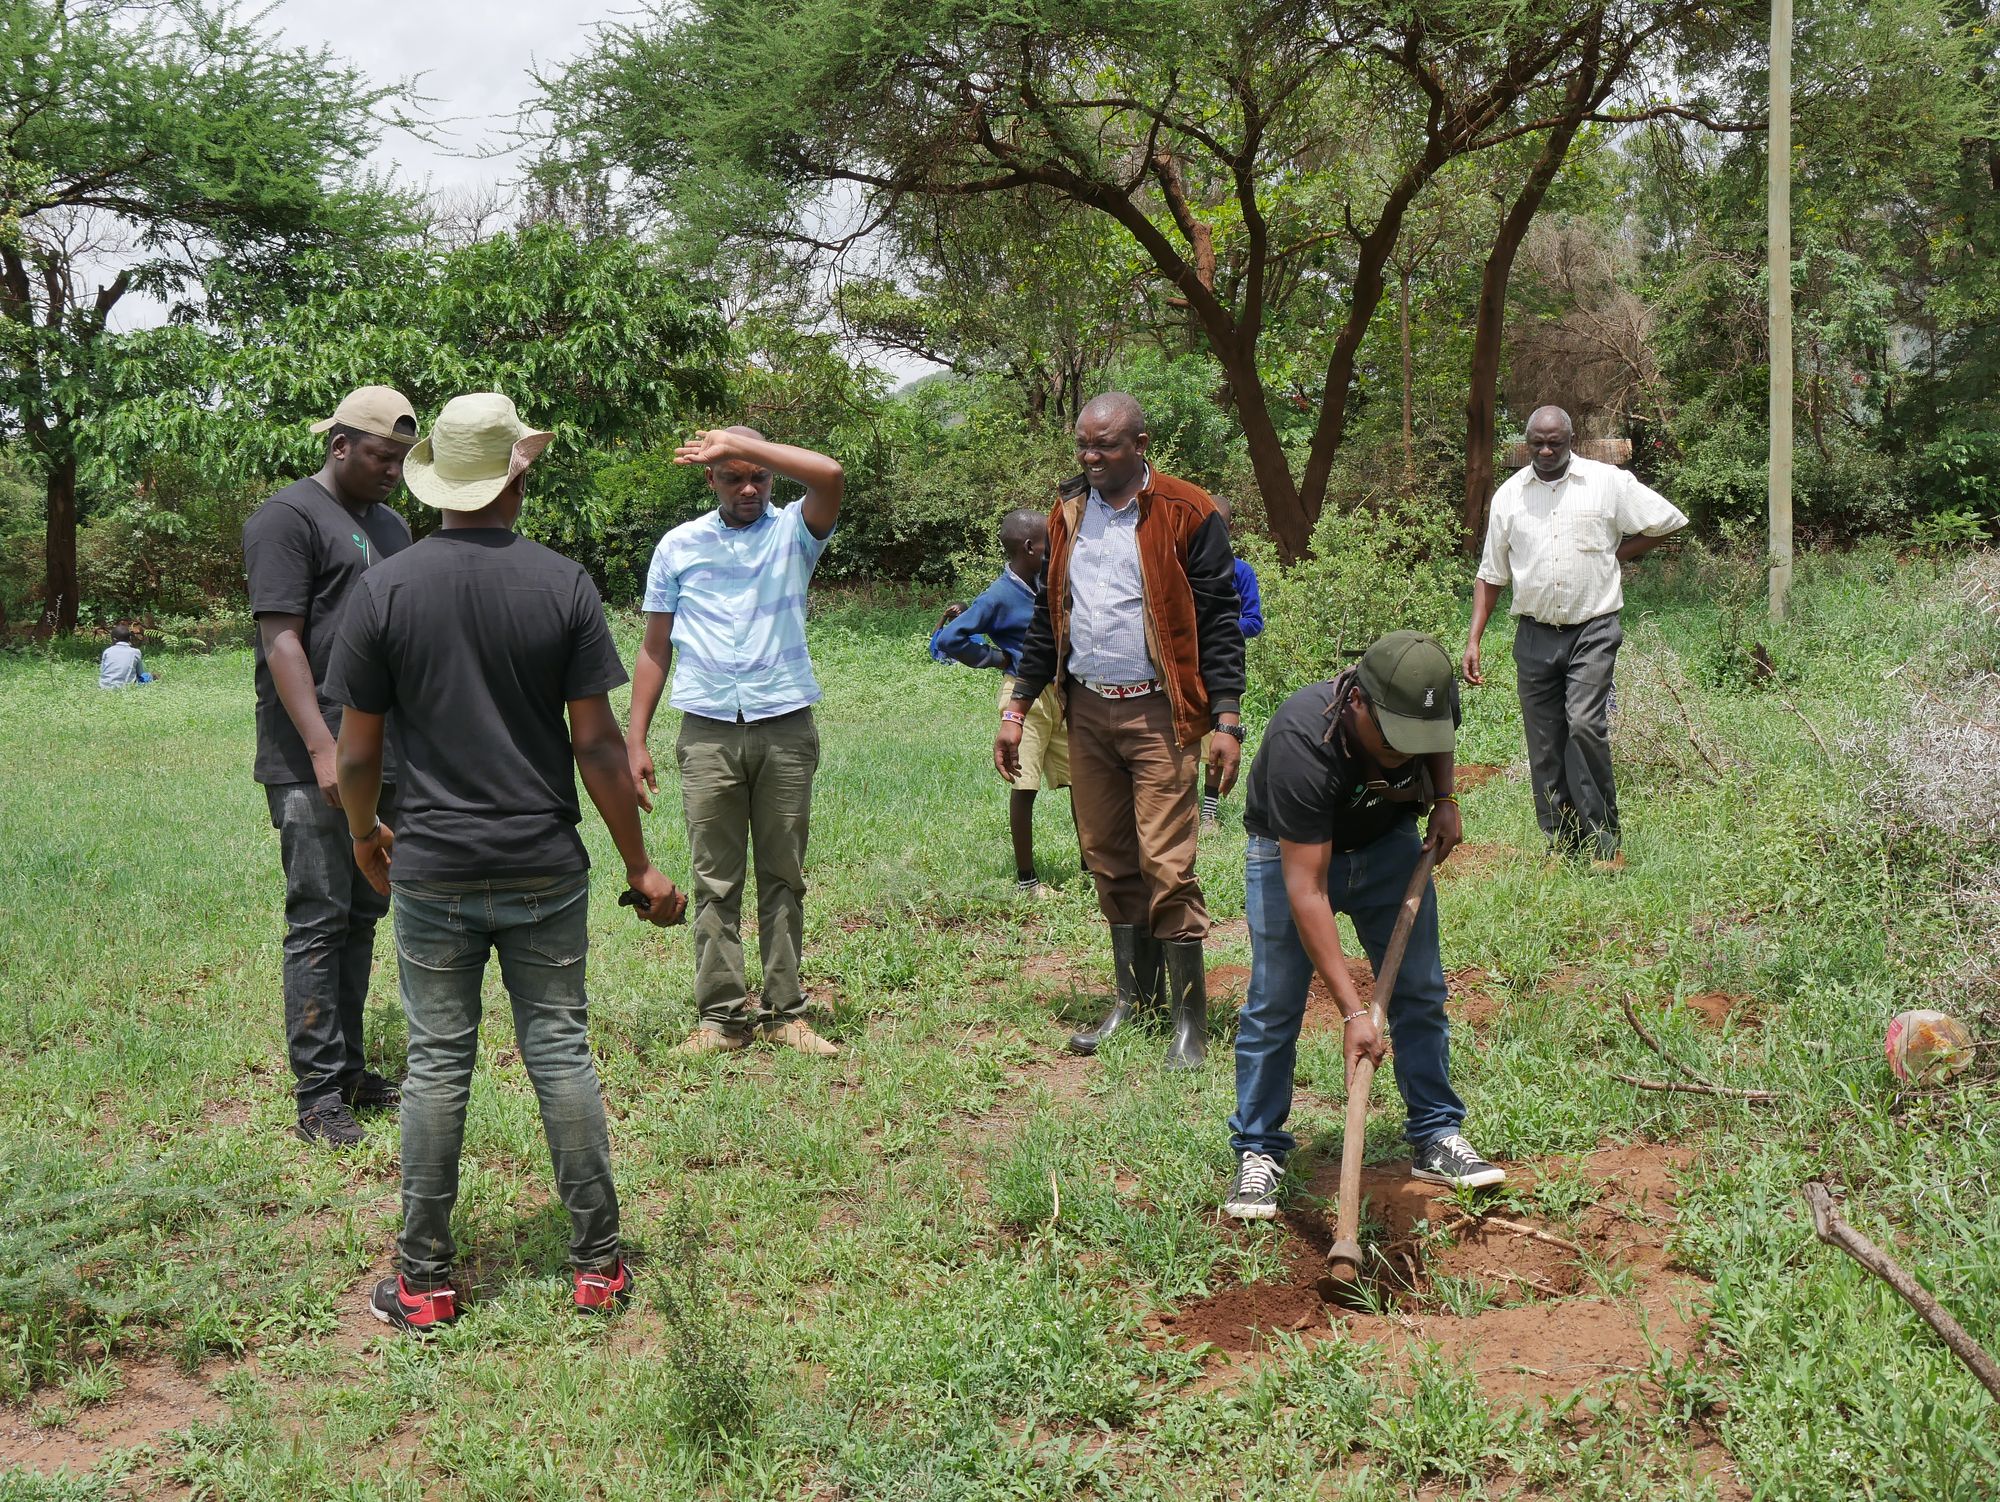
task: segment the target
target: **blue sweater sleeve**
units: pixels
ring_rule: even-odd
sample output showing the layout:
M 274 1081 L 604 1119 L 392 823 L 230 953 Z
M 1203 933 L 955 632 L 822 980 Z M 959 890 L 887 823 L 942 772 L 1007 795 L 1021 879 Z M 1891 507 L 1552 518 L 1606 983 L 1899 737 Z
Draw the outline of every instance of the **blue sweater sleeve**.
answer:
M 984 642 L 974 639 L 987 630 L 994 605 L 990 590 L 976 597 L 960 615 L 940 628 L 931 639 L 931 656 L 939 662 L 955 661 L 974 668 L 1005 666 L 1005 654 Z
M 1253 568 L 1240 558 L 1235 561 L 1234 575 L 1241 606 L 1239 625 L 1245 640 L 1256 637 L 1263 631 L 1265 624 L 1261 606 L 1261 595 L 1259 582 Z

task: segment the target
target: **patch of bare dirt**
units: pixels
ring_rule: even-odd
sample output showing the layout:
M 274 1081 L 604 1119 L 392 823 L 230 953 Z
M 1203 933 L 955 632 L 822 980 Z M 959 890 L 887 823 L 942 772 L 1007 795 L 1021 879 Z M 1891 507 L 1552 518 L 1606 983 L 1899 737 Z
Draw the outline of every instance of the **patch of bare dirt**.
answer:
M 1512 1170 L 1509 1188 L 1529 1197 L 1544 1179 L 1587 1179 L 1592 1200 L 1563 1225 L 1524 1211 L 1468 1216 L 1439 1187 L 1414 1180 L 1401 1162 L 1363 1169 L 1363 1241 L 1374 1246 L 1371 1279 L 1385 1313 L 1360 1313 L 1322 1301 L 1321 1281 L 1338 1183 L 1338 1158 L 1317 1158 L 1284 1221 L 1287 1274 L 1269 1282 L 1223 1289 L 1156 1321 L 1160 1335 L 1236 1353 L 1264 1350 L 1279 1333 L 1438 1347 L 1448 1360 L 1464 1360 L 1488 1394 L 1535 1400 L 1645 1372 L 1657 1347 L 1680 1353 L 1691 1347 L 1697 1330 L 1689 1308 L 1705 1284 L 1673 1266 L 1666 1250 L 1677 1180 L 1693 1156 L 1683 1148 L 1642 1145 L 1606 1147 L 1577 1160 L 1557 1160 Z M 1626 1275 L 1630 1292 L 1603 1294 L 1588 1268 L 1598 1262 Z M 1453 1314 L 1437 1294 L 1441 1278 L 1461 1280 L 1454 1293 L 1481 1306 L 1468 1315 Z
M 1733 1018 L 1739 1027 L 1761 1027 L 1761 1018 L 1757 1016 L 1749 998 L 1718 991 L 1683 997 L 1680 1005 L 1696 1013 L 1706 1025 L 1720 1029 Z
M 35 1404 L 0 1407 L 0 1472 L 17 1468 L 49 1477 L 63 1471 L 84 1475 L 112 1452 L 151 1446 L 196 1422 L 218 1419 L 227 1407 L 208 1390 L 212 1375 L 190 1374 L 169 1360 L 148 1358 L 124 1366 L 122 1387 L 106 1401 L 87 1407 L 65 1426 L 38 1427 L 33 1417 L 60 1402 L 60 1394 L 47 1394 Z
M 1208 967 L 1207 975 L 1207 992 L 1210 1006 L 1227 1009 L 1239 1008 L 1246 996 L 1251 974 L 1250 968 L 1242 965 L 1220 965 Z
M 1454 789 L 1459 792 L 1468 792 L 1476 789 L 1487 781 L 1505 774 L 1507 769 L 1499 765 L 1481 764 L 1459 764 L 1454 769 Z
M 1489 1020 L 1498 1009 L 1498 1004 L 1488 991 L 1491 976 L 1480 967 L 1463 967 L 1447 974 L 1447 1011 L 1453 1019 L 1477 1026 Z M 1339 1031 L 1342 1025 L 1341 1011 L 1317 974 L 1309 987 L 1302 1032 Z M 1366 957 L 1345 955 L 1349 975 L 1364 1006 L 1371 1004 L 1374 976 Z

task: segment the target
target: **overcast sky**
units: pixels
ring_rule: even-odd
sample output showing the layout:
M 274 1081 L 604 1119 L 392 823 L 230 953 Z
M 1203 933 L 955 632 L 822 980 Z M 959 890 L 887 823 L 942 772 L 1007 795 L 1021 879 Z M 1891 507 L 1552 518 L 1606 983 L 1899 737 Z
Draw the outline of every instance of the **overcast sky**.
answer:
M 428 182 L 440 189 L 505 181 L 520 171 L 518 155 L 483 161 L 482 154 L 506 149 L 518 108 L 536 93 L 530 69 L 550 70 L 589 47 L 596 23 L 636 13 L 632 4 L 594 0 L 564 0 L 560 3 L 474 3 L 470 0 L 280 0 L 267 21 L 296 45 L 328 45 L 380 83 L 414 77 L 418 92 L 429 97 L 423 112 L 437 123 L 432 142 L 401 132 L 385 132 L 377 156 L 411 187 Z

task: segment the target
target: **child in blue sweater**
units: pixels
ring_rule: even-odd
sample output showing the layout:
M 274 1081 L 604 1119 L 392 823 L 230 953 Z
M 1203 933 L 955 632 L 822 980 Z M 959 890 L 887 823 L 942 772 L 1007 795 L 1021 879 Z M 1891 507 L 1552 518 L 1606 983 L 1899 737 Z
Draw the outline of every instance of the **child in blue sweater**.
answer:
M 968 605 L 949 605 L 930 644 L 934 660 L 1000 670 L 1003 676 L 999 699 L 1001 709 L 1010 703 L 1019 656 L 1033 615 L 1035 586 L 1048 552 L 1046 517 L 1026 509 L 1011 512 L 1002 521 L 1000 539 L 1007 562 L 1000 576 Z M 1066 731 L 1052 685 L 1028 710 L 1020 750 L 1020 772 L 1010 797 L 1009 816 L 1018 892 L 1043 897 L 1053 895 L 1037 878 L 1033 857 L 1033 809 L 1037 791 L 1069 786 Z
M 1246 641 L 1259 635 L 1264 628 L 1260 589 L 1257 577 L 1250 564 L 1239 557 L 1234 561 L 1234 578 L 1239 601 L 1239 628 Z M 1204 827 L 1214 827 L 1218 821 L 1221 791 L 1212 774 L 1207 772 L 1201 800 L 1201 821 Z M 1230 503 L 1220 495 L 1211 498 L 1226 528 L 1231 516 Z M 1202 750 L 1202 765 L 1207 768 L 1207 741 L 1205 737 Z

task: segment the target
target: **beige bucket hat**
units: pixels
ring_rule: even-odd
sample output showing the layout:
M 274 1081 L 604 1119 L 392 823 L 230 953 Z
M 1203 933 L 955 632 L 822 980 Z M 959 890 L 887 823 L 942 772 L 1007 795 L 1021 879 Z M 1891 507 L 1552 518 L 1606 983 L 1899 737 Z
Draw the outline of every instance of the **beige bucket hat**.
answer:
M 553 438 L 552 432 L 532 429 L 521 420 L 511 399 L 500 393 L 484 392 L 456 396 L 441 410 L 429 436 L 411 450 L 405 462 L 404 477 L 411 492 L 425 504 L 442 510 L 473 511 L 492 503 L 515 477 L 528 468 Z

